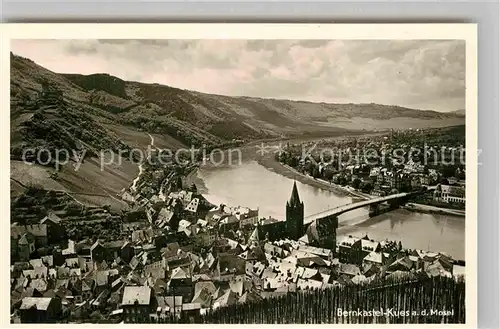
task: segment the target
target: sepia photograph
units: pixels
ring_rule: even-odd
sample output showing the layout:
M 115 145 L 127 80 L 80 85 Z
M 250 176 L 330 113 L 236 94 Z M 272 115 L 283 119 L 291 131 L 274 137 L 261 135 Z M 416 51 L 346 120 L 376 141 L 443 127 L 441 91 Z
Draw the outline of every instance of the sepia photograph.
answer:
M 74 26 L 71 38 L 60 37 L 54 24 L 54 34 L 10 39 L 8 68 L 10 85 L 10 189 L 10 323 L 117 324 L 465 324 L 475 317 L 475 301 L 469 292 L 475 292 L 476 159 L 476 90 L 470 44 L 471 27 L 463 23 L 464 37 L 433 37 L 420 23 L 407 31 L 401 25 L 401 38 L 377 33 L 376 25 L 361 28 L 365 36 L 372 29 L 373 37 L 349 37 L 348 27 L 306 38 L 304 33 L 280 36 L 269 27 L 270 37 L 248 37 L 236 28 L 225 37 L 205 37 L 211 26 L 203 26 L 188 37 L 158 37 L 153 33 L 131 38 L 124 29 L 118 37 L 82 37 Z

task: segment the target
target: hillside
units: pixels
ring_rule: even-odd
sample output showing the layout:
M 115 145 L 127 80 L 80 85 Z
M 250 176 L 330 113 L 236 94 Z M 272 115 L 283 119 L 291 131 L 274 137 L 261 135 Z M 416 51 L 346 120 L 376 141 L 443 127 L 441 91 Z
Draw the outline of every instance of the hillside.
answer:
M 207 94 L 156 84 L 148 84 L 123 80 L 107 74 L 82 75 L 78 74 L 58 74 L 45 69 L 28 59 L 12 55 L 11 86 L 12 104 L 34 97 L 41 89 L 41 82 L 44 81 L 63 91 L 65 99 L 71 103 L 79 106 L 90 115 L 98 117 L 98 121 L 128 126 L 135 130 L 168 135 L 185 144 L 219 144 L 235 139 L 249 140 L 282 136 L 300 135 L 304 133 L 333 134 L 348 130 L 375 130 L 397 128 L 437 127 L 464 124 L 464 113 L 460 111 L 446 113 L 418 110 L 401 107 L 376 104 L 338 104 L 318 103 L 248 97 L 235 97 Z M 12 112 L 18 110 L 13 106 Z
M 148 84 L 123 80 L 106 74 L 81 75 L 77 74 L 59 74 L 46 69 L 28 59 L 11 54 L 11 153 L 13 178 L 26 185 L 34 182 L 57 189 L 109 195 L 110 202 L 115 203 L 114 196 L 134 179 L 138 171 L 127 151 L 133 148 L 146 148 L 150 143 L 149 133 L 154 137 L 156 147 L 175 149 L 193 146 L 222 147 L 235 145 L 247 141 L 288 136 L 323 136 L 336 135 L 361 130 L 376 130 L 394 128 L 440 127 L 464 124 L 464 116 L 461 112 L 443 113 L 374 104 L 337 104 L 317 103 L 247 97 L 235 97 L 207 94 L 156 84 Z M 58 182 L 54 181 L 50 162 L 44 167 L 21 164 L 22 151 L 29 148 L 35 151 L 48 149 L 53 157 L 57 149 L 71 150 L 70 163 L 58 175 Z M 99 172 L 99 157 L 102 150 L 113 152 L 125 151 L 123 164 L 119 167 L 108 166 L 103 172 Z M 80 171 L 71 170 L 83 152 L 88 160 L 83 163 Z M 41 97 L 42 85 L 57 92 L 59 96 Z M 15 183 L 12 188 L 20 190 L 19 184 Z
M 313 133 L 320 132 L 326 135 L 346 130 L 370 130 L 374 129 L 442 127 L 464 123 L 464 113 L 458 112 L 446 113 L 418 110 L 401 107 L 376 104 L 334 104 L 246 97 L 234 97 L 201 93 L 157 84 L 148 84 L 124 81 L 112 76 L 100 74 L 85 76 L 66 73 L 66 78 L 93 95 L 94 104 L 114 113 L 130 122 L 146 116 L 154 120 L 153 127 L 165 117 L 174 118 L 191 124 L 225 140 L 263 138 L 281 135 L 299 135 L 305 132 Z

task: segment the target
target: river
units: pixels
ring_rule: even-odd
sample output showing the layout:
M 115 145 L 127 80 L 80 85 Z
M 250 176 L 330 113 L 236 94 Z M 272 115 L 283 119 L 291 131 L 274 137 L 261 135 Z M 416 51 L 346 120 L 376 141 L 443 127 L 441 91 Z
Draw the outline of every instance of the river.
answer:
M 428 214 L 412 212 L 400 209 L 371 218 L 368 217 L 368 208 L 361 208 L 339 216 L 338 240 L 343 236 L 350 235 L 361 237 L 366 234 L 372 239 L 381 241 L 386 239 L 400 241 L 407 248 L 446 252 L 457 259 L 465 259 L 465 218 L 446 215 Z M 213 204 L 224 204 L 232 206 L 245 206 L 253 208 L 258 208 L 260 217 L 273 217 L 281 220 L 285 219 L 285 204 L 291 193 L 293 180 L 262 166 L 255 161 L 250 160 L 234 166 L 203 166 L 197 172 L 197 181 L 203 183 L 202 191 L 205 198 Z M 304 203 L 306 216 L 334 207 L 358 201 L 349 196 L 342 195 L 297 181 L 297 185 L 300 197 Z

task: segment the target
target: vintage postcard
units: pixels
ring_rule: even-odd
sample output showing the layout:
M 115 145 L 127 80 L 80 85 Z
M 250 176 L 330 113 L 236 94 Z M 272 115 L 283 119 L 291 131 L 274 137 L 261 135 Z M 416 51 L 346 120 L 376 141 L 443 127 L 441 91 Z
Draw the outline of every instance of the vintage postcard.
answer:
M 355 325 L 378 324 L 415 324 L 476 326 L 477 125 L 477 29 L 475 24 L 82 24 L 15 24 L 2 26 L 2 86 L 5 144 L 11 157 L 4 169 L 10 173 L 9 209 L 5 208 L 3 266 L 10 283 L 3 295 L 4 321 L 13 324 L 44 323 L 72 324 L 332 324 Z

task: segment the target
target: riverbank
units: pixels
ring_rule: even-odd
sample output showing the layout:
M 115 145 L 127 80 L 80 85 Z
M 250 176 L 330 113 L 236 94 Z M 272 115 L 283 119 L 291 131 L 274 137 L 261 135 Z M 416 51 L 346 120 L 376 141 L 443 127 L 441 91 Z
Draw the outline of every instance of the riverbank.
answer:
M 452 215 L 453 216 L 465 217 L 465 210 L 460 210 L 444 208 L 426 205 L 414 203 L 409 203 L 401 207 L 407 210 L 416 212 L 434 214 Z
M 204 197 L 212 204 L 225 204 L 231 206 L 243 206 L 259 210 L 259 216 L 266 218 L 270 216 L 279 220 L 286 218 L 286 205 L 294 179 L 296 179 L 301 199 L 305 206 L 304 217 L 329 209 L 361 201 L 345 191 L 340 190 L 308 177 L 304 177 L 275 162 L 272 154 L 268 154 L 269 161 L 258 161 L 261 157 L 253 152 L 247 152 L 249 156 L 239 165 L 223 165 L 216 167 L 212 165 L 202 165 L 184 176 L 190 184 L 194 182 Z M 361 208 L 340 215 L 337 233 L 339 239 L 344 236 L 367 236 L 378 241 L 390 240 L 401 241 L 406 248 L 442 251 L 451 255 L 456 259 L 464 259 L 465 223 L 464 218 L 451 215 L 436 215 L 407 210 L 403 208 L 381 214 L 370 218 L 368 208 Z M 206 187 L 209 192 L 204 192 Z
M 257 162 L 268 169 L 272 170 L 277 173 L 287 177 L 295 179 L 303 183 L 311 185 L 319 188 L 337 193 L 341 193 L 343 196 L 348 195 L 365 200 L 373 199 L 375 196 L 352 189 L 354 188 L 337 185 L 321 179 L 315 179 L 308 175 L 301 173 L 289 166 L 281 163 L 272 158 L 260 158 Z M 454 216 L 465 217 L 465 211 L 463 210 L 450 209 L 414 203 L 409 203 L 401 207 L 407 210 L 415 212 L 433 214 L 450 215 Z
M 208 189 L 205 184 L 203 180 L 198 176 L 198 172 L 199 168 L 195 167 L 185 176 L 184 180 L 184 184 L 186 187 L 190 187 L 194 184 L 200 194 L 204 194 L 208 193 Z
M 338 194 L 342 196 L 349 196 L 360 199 L 364 200 L 368 200 L 375 197 L 374 196 L 357 191 L 352 190 L 346 187 L 334 184 L 321 179 L 316 179 L 308 175 L 299 172 L 293 168 L 287 165 L 282 164 L 271 157 L 262 157 L 256 160 L 260 165 L 281 175 L 301 182 L 312 186 Z
M 306 174 L 301 173 L 294 168 L 276 161 L 272 155 L 266 155 L 258 157 L 254 156 L 253 152 L 246 152 L 252 155 L 244 161 L 255 161 L 260 165 L 265 168 L 280 175 L 320 189 L 334 193 L 339 196 L 346 196 L 361 200 L 369 200 L 377 197 L 372 195 L 358 191 L 349 186 L 341 186 L 322 179 L 316 179 Z M 409 211 L 422 213 L 448 215 L 464 217 L 466 211 L 437 207 L 413 203 L 409 203 L 401 207 Z M 198 172 L 199 168 L 195 167 L 185 178 L 185 186 L 196 185 L 199 193 L 204 194 L 209 193 L 204 181 L 199 177 Z M 242 150 L 250 150 L 251 146 L 247 145 Z
M 348 196 L 362 200 L 368 200 L 376 197 L 375 196 L 356 191 L 349 187 L 340 186 L 321 179 L 315 179 L 309 175 L 303 174 L 291 167 L 280 163 L 271 157 L 262 157 L 256 160 L 257 163 L 267 169 L 285 177 L 296 180 L 302 183 L 328 191 L 332 192 L 340 196 Z M 461 217 L 465 217 L 465 211 L 438 207 L 413 203 L 409 203 L 401 207 L 402 208 L 413 212 L 433 214 L 448 215 Z M 210 193 L 203 180 L 198 175 L 198 168 L 193 168 L 185 178 L 185 186 L 190 186 L 195 184 L 200 194 L 205 194 Z

